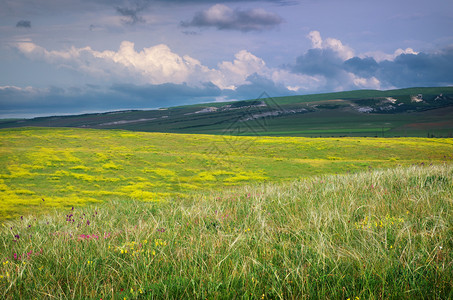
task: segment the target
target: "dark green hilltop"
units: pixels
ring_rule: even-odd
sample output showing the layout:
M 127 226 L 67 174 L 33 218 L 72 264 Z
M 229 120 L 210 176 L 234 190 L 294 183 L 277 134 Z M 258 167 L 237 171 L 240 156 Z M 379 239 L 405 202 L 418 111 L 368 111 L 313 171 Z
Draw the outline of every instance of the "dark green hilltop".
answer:
M 121 129 L 135 131 L 204 134 L 323 137 L 340 136 L 396 137 L 400 136 L 425 137 L 453 137 L 453 87 L 426 87 L 382 91 L 378 90 L 365 90 L 283 97 L 272 97 L 264 93 L 256 99 L 230 102 L 218 102 L 174 107 L 156 110 L 134 110 L 66 116 L 41 117 L 29 119 L 0 120 L 0 128 L 23 127 L 73 127 L 103 129 Z

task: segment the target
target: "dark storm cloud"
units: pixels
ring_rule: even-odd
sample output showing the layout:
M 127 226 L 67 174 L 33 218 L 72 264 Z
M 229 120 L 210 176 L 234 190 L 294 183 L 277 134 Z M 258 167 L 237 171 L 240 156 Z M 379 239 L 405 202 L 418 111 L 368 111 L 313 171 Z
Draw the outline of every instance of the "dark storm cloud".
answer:
M 182 31 L 183 34 L 191 36 L 199 35 L 201 33 L 199 33 L 195 31 Z
M 235 3 L 246 2 L 269 2 L 284 5 L 290 5 L 298 3 L 300 1 L 294 0 L 246 0 L 248 1 L 240 0 L 147 0 L 145 1 L 151 3 L 155 2 L 168 3 L 187 4 L 204 3 L 209 4 L 228 3 L 232 3 L 237 2 Z
M 0 90 L 0 115 L 16 112 L 20 112 L 24 111 L 41 113 L 46 112 L 57 112 L 70 111 L 73 109 L 85 109 L 85 107 L 94 106 L 98 106 L 92 101 L 98 98 L 102 99 L 103 92 L 96 92 L 90 88 L 84 89 L 74 89 L 74 88 L 66 90 L 58 87 L 51 87 L 47 89 L 40 89 L 9 87 L 2 87 Z
M 133 25 L 137 23 L 142 23 L 146 22 L 144 20 L 139 14 L 144 8 L 145 7 L 137 7 L 133 8 L 123 7 L 117 7 L 116 10 L 121 16 L 125 17 L 124 22 L 127 24 Z
M 275 14 L 265 12 L 261 10 L 255 9 L 245 11 L 237 10 L 231 10 L 227 7 L 221 4 L 217 4 L 220 2 L 241 2 L 237 0 L 223 1 L 197 0 L 187 1 L 174 0 L 170 1 L 166 0 L 130 0 L 126 1 L 122 1 L 122 5 L 116 7 L 116 11 L 125 18 L 125 23 L 133 25 L 137 23 L 144 23 L 144 19 L 139 14 L 153 3 L 159 2 L 166 3 L 177 3 L 181 4 L 196 3 L 216 3 L 216 7 L 226 8 L 223 12 L 222 19 L 227 18 L 229 20 L 215 20 L 204 11 L 197 14 L 191 22 L 182 22 L 181 25 L 186 26 L 193 26 L 197 27 L 212 26 L 222 29 L 235 29 L 244 31 L 257 30 L 261 30 L 271 28 L 281 23 L 281 18 Z M 268 2 L 285 3 L 282 1 L 276 1 L 269 0 Z
M 296 64 L 292 68 L 294 72 L 303 74 L 312 75 L 322 75 L 328 78 L 336 77 L 342 70 L 343 66 L 343 61 L 336 52 L 330 49 L 320 49 L 317 48 L 309 50 L 304 54 L 296 58 Z
M 184 84 L 180 85 L 176 84 L 146 85 L 140 86 L 129 84 L 121 84 L 115 85 L 108 89 L 101 89 L 96 86 L 88 86 L 63 89 L 57 87 L 53 87 L 46 89 L 38 89 L 11 87 L 0 87 L 0 118 L 5 117 L 35 114 L 36 115 L 48 115 L 69 113 L 74 114 L 90 111 L 105 111 L 123 109 L 139 109 L 156 108 L 203 102 L 210 102 L 214 101 L 216 96 L 220 95 L 220 90 L 212 84 L 208 83 L 201 87 L 190 87 Z
M 380 81 L 382 88 L 393 87 L 424 86 L 444 86 L 453 84 L 453 47 L 452 47 L 433 53 L 401 54 L 393 60 L 385 60 L 378 63 L 374 58 L 368 57 L 362 58 L 354 57 L 345 61 L 334 51 L 327 49 L 310 49 L 304 54 L 298 57 L 295 64 L 288 67 L 295 73 L 310 75 L 321 75 L 328 79 L 327 83 L 332 89 L 337 85 L 347 88 L 357 88 L 350 83 L 348 84 L 346 78 L 349 72 L 361 78 L 369 79 L 374 77 Z
M 453 57 L 453 47 L 451 47 L 435 53 L 403 54 L 396 57 L 394 61 L 384 61 L 379 64 L 379 68 L 375 73 L 378 79 L 384 81 L 384 80 L 395 86 L 401 87 L 406 86 L 432 86 L 453 85 Z
M 37 12 L 37 11 L 50 13 L 66 11 L 76 12 L 77 11 L 90 11 L 104 7 L 122 8 L 129 9 L 134 9 L 138 7 L 147 7 L 155 3 L 166 4 L 186 5 L 197 4 L 213 4 L 224 3 L 257 2 L 259 1 L 278 4 L 281 5 L 289 5 L 297 3 L 297 0 L 250 0 L 246 1 L 238 0 L 44 0 L 46 1 L 38 0 L 2 0 L 2 4 L 5 10 L 19 14 L 23 12 Z
M 378 63 L 372 58 L 371 57 L 367 57 L 363 59 L 358 57 L 354 57 L 344 62 L 343 68 L 347 71 L 358 75 L 362 77 L 370 77 L 374 75 L 378 71 L 379 67 Z
M 273 96 L 294 95 L 282 85 L 277 85 L 272 81 L 256 74 L 247 77 L 248 83 L 240 86 L 234 91 L 228 90 L 221 91 L 218 87 L 209 82 L 199 87 L 193 87 L 183 84 L 138 85 L 128 84 L 116 84 L 107 89 L 103 89 L 98 86 L 87 86 L 64 89 L 53 87 L 46 89 L 38 89 L 11 87 L 0 87 L 0 118 L 13 117 L 47 115 L 76 114 L 95 111 L 108 111 L 126 109 L 148 109 L 200 103 L 205 102 L 214 102 L 218 96 L 224 96 L 228 99 L 254 99 L 265 92 Z
M 31 28 L 31 21 L 25 20 L 21 20 L 17 22 L 16 25 L 17 28 Z
M 181 26 L 186 27 L 213 27 L 222 30 L 237 30 L 245 32 L 250 31 L 260 31 L 274 28 L 282 23 L 283 19 L 275 13 L 265 11 L 262 9 L 250 9 L 248 10 L 232 9 L 222 4 L 216 4 L 210 8 L 196 13 L 192 20 L 190 21 L 181 22 Z
M 200 98 L 211 97 L 211 101 L 215 97 L 220 95 L 220 89 L 211 83 L 207 83 L 200 87 L 194 87 L 183 84 L 164 83 L 166 84 L 151 85 L 117 84 L 112 86 L 112 90 L 129 96 L 133 96 L 139 99 L 143 99 L 147 101 L 156 101 L 155 105 L 158 103 L 164 103 L 161 101 L 165 101 L 165 105 L 175 105 L 180 104 L 180 101 L 188 100 L 192 98 Z
M 142 15 L 147 10 L 153 9 L 153 6 L 171 5 L 182 5 L 203 4 L 212 5 L 220 3 L 239 3 L 244 1 L 236 0 L 144 0 L 48 0 L 44 1 L 40 0 L 29 0 L 25 1 L 21 0 L 3 0 L 0 12 L 18 15 L 29 14 L 31 13 L 41 15 L 53 15 L 58 13 L 75 14 L 82 12 L 94 12 L 107 10 L 113 13 L 121 15 L 125 24 L 133 25 L 146 22 Z M 266 0 L 262 2 L 272 3 L 279 5 L 288 5 L 295 4 L 297 1 L 287 0 Z M 17 22 L 16 27 L 21 28 L 31 28 L 30 21 L 25 20 Z M 258 2 L 258 0 L 249 0 L 245 2 Z
M 397 87 L 418 86 L 440 86 L 453 84 L 453 74 L 451 71 L 453 67 L 453 47 L 433 53 L 402 54 L 396 57 L 393 61 L 387 60 L 378 63 L 372 58 L 361 58 L 355 57 L 344 62 L 344 68 L 345 70 L 366 78 L 374 76 L 382 82 L 388 85 Z

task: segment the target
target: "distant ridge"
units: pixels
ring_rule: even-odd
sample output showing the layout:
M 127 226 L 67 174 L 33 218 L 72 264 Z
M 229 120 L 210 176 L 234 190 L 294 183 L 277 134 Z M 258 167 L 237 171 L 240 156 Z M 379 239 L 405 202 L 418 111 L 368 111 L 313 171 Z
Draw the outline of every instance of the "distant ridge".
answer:
M 396 136 L 451 137 L 453 133 L 453 87 L 414 87 L 394 90 L 360 90 L 281 97 L 269 97 L 265 93 L 258 99 L 224 102 L 218 102 L 179 106 L 156 110 L 128 110 L 100 113 L 63 116 L 40 117 L 32 119 L 20 119 L 0 120 L 0 128 L 23 127 L 73 127 L 103 129 L 121 129 L 137 131 L 209 134 L 287 136 L 377 136 L 392 137 Z

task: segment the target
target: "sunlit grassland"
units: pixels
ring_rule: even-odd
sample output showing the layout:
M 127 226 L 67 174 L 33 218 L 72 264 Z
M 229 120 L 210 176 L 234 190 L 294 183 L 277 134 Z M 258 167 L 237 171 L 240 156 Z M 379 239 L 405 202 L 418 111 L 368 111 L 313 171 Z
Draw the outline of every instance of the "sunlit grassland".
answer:
M 69 207 L 118 199 L 133 199 L 143 201 L 156 201 L 188 197 L 191 193 L 250 183 L 282 181 L 316 175 L 355 172 L 372 168 L 380 169 L 402 165 L 436 163 L 453 159 L 453 139 L 400 138 L 396 139 L 362 138 L 243 137 L 156 133 L 76 129 L 23 128 L 19 129 L 0 130 L 0 220 L 40 211 L 50 211 L 54 208 Z
M 402 167 L 381 171 L 372 170 L 351 174 L 317 176 L 283 183 L 263 183 L 204 193 L 170 201 L 150 202 L 126 200 L 115 200 L 89 206 L 70 208 L 45 215 L 32 215 L 6 222 L 0 229 L 0 297 L 7 299 L 189 299 L 237 299 L 380 299 L 452 299 L 453 292 L 453 166 L 446 164 Z

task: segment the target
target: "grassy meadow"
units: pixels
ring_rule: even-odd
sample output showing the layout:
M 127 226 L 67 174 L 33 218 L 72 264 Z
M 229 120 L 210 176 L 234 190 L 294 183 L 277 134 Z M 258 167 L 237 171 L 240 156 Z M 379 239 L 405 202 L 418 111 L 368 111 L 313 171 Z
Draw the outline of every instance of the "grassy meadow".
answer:
M 127 200 L 113 200 L 89 206 L 75 206 L 43 215 L 33 214 L 4 223 L 0 231 L 0 296 L 5 299 L 232 299 L 450 299 L 453 295 L 453 166 L 447 163 L 365 171 L 354 174 L 322 175 L 281 183 L 261 183 L 195 195 L 169 201 L 151 202 Z
M 448 299 L 453 297 L 453 139 L 402 138 L 398 139 L 360 138 L 249 137 L 156 133 L 78 129 L 21 128 L 0 130 L 0 297 L 6 299 L 298 299 L 412 299 L 417 298 Z
M 0 130 L 0 220 L 15 218 L 31 213 L 51 211 L 55 208 L 64 208 L 119 199 L 132 199 L 142 201 L 158 201 L 188 197 L 192 194 L 253 183 L 268 182 L 278 182 L 324 174 L 343 174 L 379 168 L 446 162 L 453 160 L 453 139 L 406 138 L 402 139 L 352 138 L 250 137 L 134 132 L 111 130 L 21 128 Z

